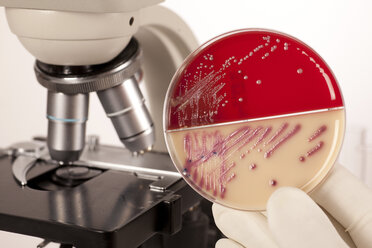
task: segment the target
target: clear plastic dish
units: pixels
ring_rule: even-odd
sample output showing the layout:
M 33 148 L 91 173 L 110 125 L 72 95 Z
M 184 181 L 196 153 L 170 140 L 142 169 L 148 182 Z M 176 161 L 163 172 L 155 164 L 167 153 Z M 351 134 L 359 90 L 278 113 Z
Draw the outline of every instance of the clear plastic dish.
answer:
M 164 129 L 167 146 L 174 164 L 187 182 L 200 194 L 209 200 L 231 208 L 256 211 L 265 209 L 267 200 L 275 189 L 284 186 L 298 187 L 308 193 L 324 180 L 336 160 L 343 141 L 345 125 L 344 105 L 341 92 L 334 76 L 329 67 L 317 53 L 304 43 L 288 35 L 270 30 L 247 29 L 227 33 L 210 40 L 188 56 L 173 78 L 167 93 L 164 108 Z

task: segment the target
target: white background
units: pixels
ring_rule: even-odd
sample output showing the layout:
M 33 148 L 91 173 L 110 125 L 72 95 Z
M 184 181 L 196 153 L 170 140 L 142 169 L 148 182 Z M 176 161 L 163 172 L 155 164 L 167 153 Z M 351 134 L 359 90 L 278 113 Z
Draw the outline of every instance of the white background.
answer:
M 180 15 L 190 26 L 201 43 L 219 34 L 236 29 L 252 27 L 275 29 L 295 36 L 315 49 L 326 61 L 332 69 L 338 80 L 343 92 L 347 110 L 347 127 L 346 140 L 341 158 L 354 173 L 370 181 L 367 174 L 360 169 L 361 164 L 359 144 L 361 140 L 360 132 L 364 129 L 368 131 L 372 126 L 372 81 L 372 0 L 262 0 L 258 1 L 236 0 L 225 1 L 209 0 L 168 0 L 164 5 L 170 8 Z M 20 44 L 17 39 L 8 29 L 3 11 L 0 14 L 0 147 L 5 147 L 14 142 L 27 140 L 36 134 L 46 134 L 46 91 L 36 82 L 33 72 L 33 65 L 34 59 Z M 95 96 L 92 93 L 88 129 L 88 133 L 99 134 L 104 143 L 119 144 L 115 133 L 112 128 Z M 0 232 L 0 247 L 31 247 L 36 247 L 38 239 Z M 365 154 L 367 163 L 372 164 L 369 160 L 372 153 L 367 149 Z M 365 143 L 372 143 L 371 138 L 367 137 Z

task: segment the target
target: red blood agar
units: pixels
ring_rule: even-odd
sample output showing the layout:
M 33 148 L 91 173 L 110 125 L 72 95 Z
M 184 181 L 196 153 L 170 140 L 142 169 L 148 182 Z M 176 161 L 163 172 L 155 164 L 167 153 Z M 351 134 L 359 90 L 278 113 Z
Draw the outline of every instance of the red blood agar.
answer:
M 171 100 L 168 104 L 168 113 L 166 127 L 169 130 L 202 125 L 214 124 L 301 112 L 339 107 L 343 107 L 343 101 L 335 79 L 329 68 L 319 55 L 302 42 L 292 37 L 280 33 L 263 30 L 251 30 L 249 31 L 239 31 L 218 37 L 194 52 L 186 61 L 182 69 L 178 71 L 173 80 L 169 96 Z M 269 53 L 265 60 L 261 58 Z M 264 41 L 263 37 L 270 37 Z

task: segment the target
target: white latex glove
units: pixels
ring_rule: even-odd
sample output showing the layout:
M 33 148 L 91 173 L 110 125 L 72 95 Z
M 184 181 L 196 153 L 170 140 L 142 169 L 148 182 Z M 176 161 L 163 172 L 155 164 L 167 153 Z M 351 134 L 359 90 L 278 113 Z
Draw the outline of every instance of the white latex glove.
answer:
M 270 196 L 267 207 L 267 217 L 264 213 L 233 210 L 216 204 L 213 205 L 213 214 L 217 226 L 228 239 L 221 239 L 216 244 L 216 248 L 324 248 L 345 248 L 349 247 L 372 248 L 372 191 L 363 184 L 344 168 L 340 166 L 336 166 L 324 183 L 315 190 L 311 195 L 315 203 L 309 196 L 299 189 L 286 187 L 280 188 Z M 317 203 L 330 214 L 329 219 Z

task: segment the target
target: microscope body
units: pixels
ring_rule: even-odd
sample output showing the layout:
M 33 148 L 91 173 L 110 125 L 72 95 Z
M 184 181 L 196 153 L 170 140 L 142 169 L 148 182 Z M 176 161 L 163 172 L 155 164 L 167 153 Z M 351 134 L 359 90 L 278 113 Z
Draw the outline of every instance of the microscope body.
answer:
M 25 48 L 37 59 L 34 68 L 37 81 L 47 89 L 48 98 L 47 107 L 48 137 L 11 145 L 0 154 L 1 171 L 0 175 L 0 199 L 7 199 L 7 203 L 0 205 L 0 229 L 44 238 L 48 240 L 80 248 L 91 247 L 137 247 L 156 234 L 175 234 L 182 228 L 182 216 L 193 216 L 191 222 L 206 228 L 210 223 L 204 218 L 200 218 L 200 197 L 178 175 L 166 151 L 162 128 L 163 99 L 173 74 L 186 56 L 198 46 L 197 42 L 191 30 L 177 15 L 165 8 L 156 5 L 160 0 L 135 1 L 109 0 L 91 0 L 87 6 L 86 1 L 66 0 L 62 2 L 57 0 L 0 0 L 0 5 L 5 7 L 9 26 Z M 100 145 L 96 137 L 90 138 L 87 147 L 85 133 L 89 109 L 89 93 L 97 93 L 99 100 L 126 149 Z M 203 246 L 191 244 L 196 247 L 205 247 L 205 239 L 202 239 Z M 194 224 L 190 230 L 198 231 Z
M 169 80 L 156 83 L 159 73 L 169 77 L 181 61 L 197 44 L 196 40 L 189 29 L 176 15 L 165 9 L 154 5 L 161 1 L 91 1 L 88 7 L 83 1 L 67 1 L 62 4 L 56 1 L 38 1 L 0 1 L 6 8 L 6 15 L 10 28 L 27 50 L 36 57 L 35 72 L 38 80 L 48 91 L 48 105 L 47 109 L 48 127 L 48 148 L 53 159 L 61 163 L 71 164 L 78 159 L 84 147 L 86 123 L 88 119 L 89 93 L 96 91 L 108 116 L 112 121 L 120 139 L 129 150 L 136 154 L 141 154 L 155 146 L 155 151 L 166 151 L 161 130 L 161 118 L 156 118 L 154 123 L 151 116 L 152 106 L 162 106 L 162 101 Z M 168 53 L 153 55 L 142 54 L 142 50 L 161 49 L 158 45 L 151 45 L 146 41 L 155 37 L 164 45 L 169 46 Z M 161 71 L 154 71 L 151 67 L 147 73 L 146 60 L 165 64 Z M 145 82 L 142 91 L 138 80 L 144 71 Z M 143 39 L 136 45 L 130 42 L 136 34 Z M 161 108 L 157 108 L 153 116 L 161 115 Z M 148 97 L 151 101 L 158 98 L 157 102 L 144 103 Z M 163 91 L 156 90 L 152 92 L 155 87 Z M 156 86 L 149 86 L 150 83 Z M 144 62 L 139 61 L 143 58 Z

